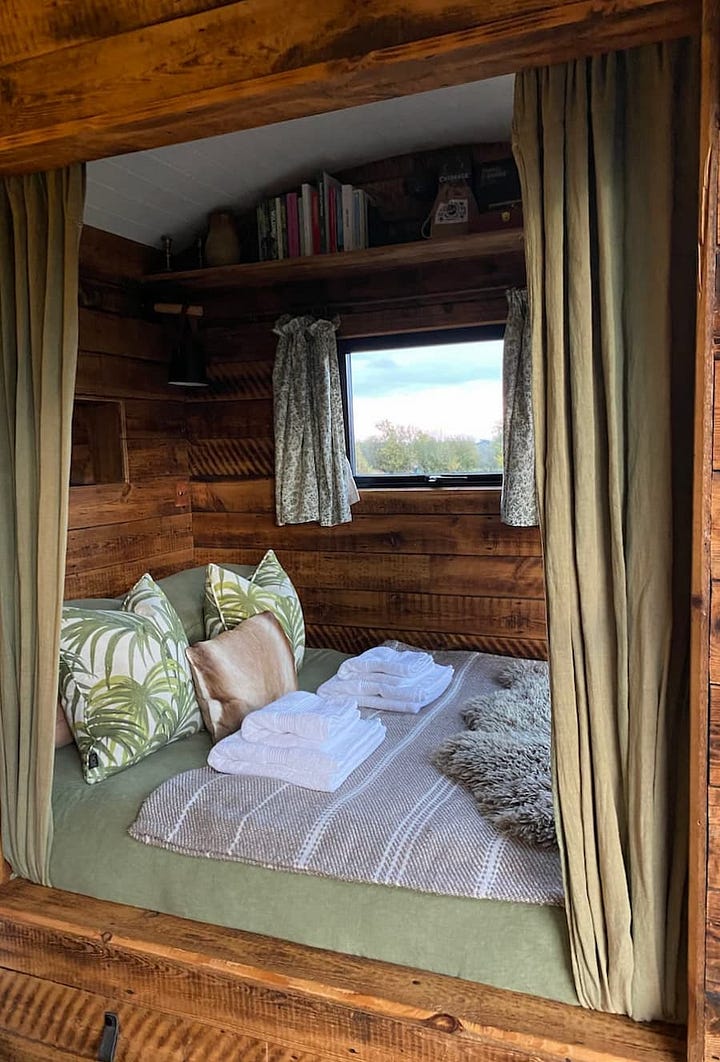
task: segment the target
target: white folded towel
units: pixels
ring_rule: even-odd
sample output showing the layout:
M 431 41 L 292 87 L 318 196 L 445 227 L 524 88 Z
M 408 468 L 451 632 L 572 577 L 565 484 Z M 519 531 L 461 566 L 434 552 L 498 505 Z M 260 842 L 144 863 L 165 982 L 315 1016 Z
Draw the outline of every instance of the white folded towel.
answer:
M 318 688 L 319 696 L 335 698 L 347 696 L 352 698 L 362 707 L 367 697 L 378 696 L 392 698 L 399 701 L 420 702 L 426 704 L 437 696 L 435 692 L 441 676 L 445 674 L 446 669 L 438 665 L 433 665 L 432 669 L 419 680 L 386 675 L 379 673 L 359 674 L 342 678 L 337 675 L 328 680 Z
M 356 698 L 359 708 L 371 708 L 376 710 L 415 713 L 439 697 L 447 688 L 452 680 L 453 674 L 452 666 L 433 665 L 429 678 L 423 678 L 422 682 L 414 684 L 414 690 L 406 689 L 400 692 L 397 686 L 383 684 L 383 675 L 349 678 L 340 678 L 338 674 L 318 687 L 318 696 L 333 698 L 344 693 L 349 693 Z
M 346 779 L 384 740 L 386 729 L 378 719 L 357 719 L 346 731 L 311 748 L 306 744 L 280 748 L 246 741 L 240 731 L 226 737 L 213 747 L 208 756 L 208 765 L 222 773 L 271 777 L 311 789 L 333 793 Z
M 417 678 L 429 671 L 433 666 L 433 659 L 429 653 L 406 650 L 396 650 L 389 646 L 378 646 L 368 650 L 358 656 L 345 661 L 340 666 L 337 673 L 340 678 L 345 678 L 358 673 L 366 674 L 379 672 L 383 674 L 407 678 Z
M 262 709 L 252 712 L 245 718 L 241 729 L 244 739 L 249 742 L 262 742 L 269 745 L 281 746 L 294 745 L 297 741 L 308 742 L 323 742 L 343 732 L 359 718 L 357 699 L 343 694 L 328 699 L 303 691 L 294 691 L 282 696 Z

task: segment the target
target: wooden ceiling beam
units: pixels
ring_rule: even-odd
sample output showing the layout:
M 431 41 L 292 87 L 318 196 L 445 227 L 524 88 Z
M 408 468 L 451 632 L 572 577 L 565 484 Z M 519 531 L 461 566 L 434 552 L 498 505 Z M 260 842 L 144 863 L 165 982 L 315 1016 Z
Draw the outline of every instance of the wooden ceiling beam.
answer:
M 233 0 L 118 0 L 100 5 L 96 0 L 43 0 L 2 0 L 2 18 L 0 22 L 0 64 L 7 64 L 89 41 L 96 40 L 219 7 Z
M 286 0 L 243 0 L 121 32 L 118 11 L 157 7 L 148 0 L 118 0 L 111 15 L 84 0 L 71 43 L 0 67 L 0 174 L 21 173 L 203 137 L 515 71 L 523 68 L 696 32 L 700 25 L 698 0 L 491 0 L 367 0 L 361 5 L 351 0 L 300 0 L 289 7 Z M 83 39 L 83 11 L 95 18 L 93 39 Z M 36 16 L 39 0 L 28 0 L 27 10 Z M 37 24 L 33 32 L 39 47 L 45 47 Z M 165 10 L 169 0 L 158 0 L 157 10 Z M 105 18 L 108 36 L 99 37 Z

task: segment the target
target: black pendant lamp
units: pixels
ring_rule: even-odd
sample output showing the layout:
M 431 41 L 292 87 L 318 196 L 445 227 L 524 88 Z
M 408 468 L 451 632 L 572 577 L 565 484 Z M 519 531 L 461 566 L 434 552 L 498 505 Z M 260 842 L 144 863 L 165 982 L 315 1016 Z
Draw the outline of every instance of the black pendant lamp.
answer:
M 188 312 L 189 307 L 183 307 L 180 316 L 180 322 L 177 339 L 173 347 L 170 363 L 168 383 L 173 386 L 202 388 L 209 386 L 206 374 L 204 349 L 198 327 L 198 318 Z

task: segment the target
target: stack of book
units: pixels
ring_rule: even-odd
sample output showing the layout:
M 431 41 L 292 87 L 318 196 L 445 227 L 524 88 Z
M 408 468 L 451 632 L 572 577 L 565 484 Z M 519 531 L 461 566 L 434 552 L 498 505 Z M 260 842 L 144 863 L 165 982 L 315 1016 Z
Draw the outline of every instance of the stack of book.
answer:
M 365 191 L 340 182 L 327 173 L 322 173 L 316 184 L 303 183 L 300 190 L 264 199 L 257 207 L 257 217 L 259 256 L 261 261 L 365 249 L 368 245 L 368 197 Z

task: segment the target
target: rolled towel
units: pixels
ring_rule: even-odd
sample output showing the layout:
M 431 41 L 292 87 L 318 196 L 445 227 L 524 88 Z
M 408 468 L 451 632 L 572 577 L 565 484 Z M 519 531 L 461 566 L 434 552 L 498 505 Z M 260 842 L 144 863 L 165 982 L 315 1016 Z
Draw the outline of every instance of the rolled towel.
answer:
M 452 666 L 434 665 L 434 681 L 425 683 L 423 696 L 420 700 L 398 696 L 395 689 L 391 687 L 384 690 L 382 694 L 375 694 L 360 692 L 358 683 L 357 701 L 360 708 L 369 708 L 382 711 L 391 711 L 415 714 L 422 708 L 438 698 L 447 688 L 452 680 L 453 674 Z M 335 677 L 322 684 L 318 689 L 318 695 L 333 697 L 338 696 L 338 683 L 345 687 L 345 680 L 339 680 Z
M 360 718 L 357 705 L 357 699 L 343 694 L 329 698 L 323 698 L 305 691 L 294 691 L 284 695 L 268 705 L 247 715 L 241 728 L 244 739 L 252 743 L 262 742 L 266 744 L 280 746 L 293 745 L 298 738 L 303 742 L 323 742 L 345 731 Z
M 366 651 L 358 656 L 345 661 L 340 666 L 337 673 L 341 679 L 355 674 L 379 673 L 406 678 L 419 678 L 433 667 L 433 659 L 429 653 L 394 649 L 390 646 L 377 646 Z
M 294 747 L 279 748 L 245 741 L 240 731 L 228 736 L 213 747 L 208 756 L 208 765 L 223 773 L 269 777 L 289 782 L 305 788 L 333 792 L 384 740 L 386 729 L 378 719 L 359 719 L 342 734 L 316 745 L 314 749 Z

